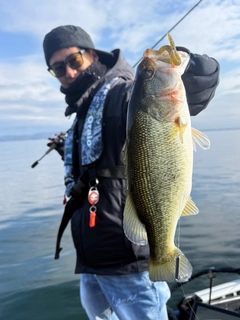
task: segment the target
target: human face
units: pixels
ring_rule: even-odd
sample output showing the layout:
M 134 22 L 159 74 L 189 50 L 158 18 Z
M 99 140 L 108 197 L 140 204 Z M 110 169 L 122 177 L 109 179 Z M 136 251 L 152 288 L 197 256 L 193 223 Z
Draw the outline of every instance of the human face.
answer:
M 83 52 L 84 54 L 85 50 L 80 50 L 79 52 L 75 53 L 72 54 L 67 57 L 65 61 L 57 62 L 56 62 L 49 67 L 48 70 L 52 75 L 58 78 L 59 78 L 65 75 L 66 73 L 66 65 L 67 65 L 72 69 L 77 69 L 81 67 L 83 63 Z
M 83 71 L 89 67 L 93 62 L 98 61 L 98 57 L 94 50 L 85 51 L 82 55 L 83 57 L 83 62 L 81 66 L 77 69 L 73 69 L 66 64 L 66 71 L 64 75 L 58 78 L 57 78 L 60 82 L 62 86 L 62 87 L 67 89 L 76 79 L 81 73 Z M 51 66 L 57 62 L 62 62 L 64 61 L 71 55 L 79 52 L 81 50 L 77 47 L 72 47 L 68 48 L 64 48 L 57 51 L 52 55 L 49 61 L 49 65 Z

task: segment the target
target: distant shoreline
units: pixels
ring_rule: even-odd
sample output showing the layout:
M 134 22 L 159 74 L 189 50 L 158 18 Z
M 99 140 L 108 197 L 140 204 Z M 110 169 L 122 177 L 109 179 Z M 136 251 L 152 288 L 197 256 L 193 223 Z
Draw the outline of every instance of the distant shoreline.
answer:
M 0 142 L 17 141 L 33 140 L 37 140 L 48 139 L 48 137 L 54 136 L 52 132 L 42 132 L 29 135 L 31 134 L 19 135 L 10 135 L 0 136 Z M 240 130 L 240 128 L 214 128 L 210 129 L 197 129 L 203 132 L 223 131 L 233 131 Z
M 54 134 L 51 132 L 45 132 L 43 133 L 30 134 L 18 135 L 12 135 L 0 136 L 0 142 L 15 141 L 35 140 L 49 139 L 48 138 L 48 137 L 52 137 Z

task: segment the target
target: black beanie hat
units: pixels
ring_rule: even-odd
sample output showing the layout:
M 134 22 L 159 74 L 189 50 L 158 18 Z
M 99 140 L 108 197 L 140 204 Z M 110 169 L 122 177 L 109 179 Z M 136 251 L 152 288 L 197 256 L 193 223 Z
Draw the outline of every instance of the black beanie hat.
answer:
M 96 50 L 92 41 L 89 35 L 81 28 L 76 26 L 71 25 L 61 26 L 54 29 L 48 33 L 45 37 L 43 42 L 43 46 L 45 57 L 46 62 L 49 67 L 49 60 L 54 52 L 61 49 L 65 48 L 74 47 L 78 47 L 82 49 L 93 49 L 98 54 L 99 58 L 102 63 L 108 63 L 109 59 L 113 59 L 113 53 Z

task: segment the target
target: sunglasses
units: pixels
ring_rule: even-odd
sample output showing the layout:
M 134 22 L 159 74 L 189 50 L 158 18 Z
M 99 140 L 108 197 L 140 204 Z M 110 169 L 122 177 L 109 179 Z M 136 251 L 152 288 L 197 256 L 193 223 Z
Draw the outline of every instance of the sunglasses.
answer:
M 82 56 L 85 51 L 86 50 L 80 50 L 79 52 L 72 54 L 71 55 L 67 57 L 65 61 L 57 62 L 55 63 L 47 69 L 52 75 L 58 78 L 59 78 L 65 75 L 66 73 L 66 65 L 73 69 L 77 69 L 81 67 L 83 63 L 83 58 Z

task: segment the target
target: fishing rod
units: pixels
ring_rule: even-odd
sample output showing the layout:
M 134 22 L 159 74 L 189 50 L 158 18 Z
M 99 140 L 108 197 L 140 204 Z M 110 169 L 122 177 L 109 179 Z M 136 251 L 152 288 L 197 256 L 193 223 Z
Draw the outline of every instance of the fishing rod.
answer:
M 56 144 L 54 142 L 44 154 L 41 158 L 34 162 L 31 167 L 32 168 L 36 167 L 41 160 L 42 159 L 54 149 L 56 148 Z
M 31 167 L 33 168 L 36 167 L 41 160 L 42 159 L 53 150 L 56 149 L 61 149 L 63 147 L 65 138 L 67 134 L 68 133 L 62 132 L 59 135 L 55 134 L 54 138 L 49 138 L 49 139 L 51 142 L 52 143 L 49 148 L 44 154 L 41 158 L 34 162 Z
M 169 33 L 183 20 L 184 20 L 185 17 L 190 14 L 190 12 L 194 10 L 203 0 L 201 0 L 193 6 L 179 21 L 170 29 L 150 48 L 153 49 L 154 49 L 158 43 L 160 43 L 167 35 Z M 133 66 L 133 69 L 142 59 L 141 57 Z
M 190 12 L 194 10 L 203 0 L 201 0 L 197 2 L 183 17 L 170 29 L 151 47 L 151 49 L 155 48 L 157 44 L 161 42 L 165 37 L 165 36 L 173 30 L 186 16 L 190 14 Z M 33 168 L 38 165 L 39 161 L 42 159 L 54 149 L 56 148 L 56 145 L 53 143 L 50 147 L 41 158 L 34 162 L 31 167 Z M 141 57 L 133 66 L 133 69 L 142 59 Z

